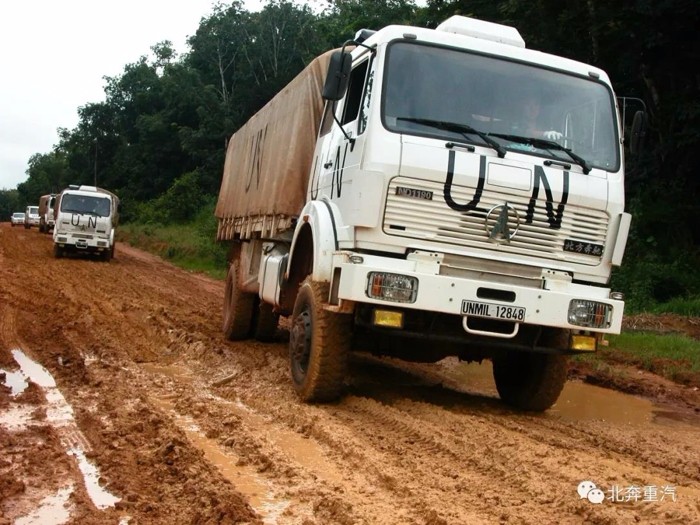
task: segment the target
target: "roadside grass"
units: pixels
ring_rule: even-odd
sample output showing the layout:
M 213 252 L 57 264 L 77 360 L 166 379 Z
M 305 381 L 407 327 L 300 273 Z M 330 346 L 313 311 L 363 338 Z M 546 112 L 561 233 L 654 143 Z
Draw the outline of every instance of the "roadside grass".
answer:
M 223 280 L 226 275 L 226 247 L 215 242 L 209 231 L 202 229 L 200 225 L 193 223 L 167 226 L 150 224 L 139 224 L 132 223 L 119 226 L 118 235 L 119 240 L 158 256 L 188 271 L 200 272 L 217 279 Z
M 657 334 L 646 332 L 624 332 L 619 335 L 609 337 L 609 347 L 604 347 L 595 354 L 578 355 L 574 359 L 588 364 L 597 370 L 610 372 L 609 367 L 618 364 L 627 365 L 652 372 L 675 382 L 691 386 L 700 386 L 700 341 L 678 334 Z
M 658 304 L 649 309 L 648 311 L 655 314 L 666 313 L 674 313 L 679 315 L 696 317 L 700 316 L 700 297 L 694 297 L 692 298 L 675 298 L 667 302 Z

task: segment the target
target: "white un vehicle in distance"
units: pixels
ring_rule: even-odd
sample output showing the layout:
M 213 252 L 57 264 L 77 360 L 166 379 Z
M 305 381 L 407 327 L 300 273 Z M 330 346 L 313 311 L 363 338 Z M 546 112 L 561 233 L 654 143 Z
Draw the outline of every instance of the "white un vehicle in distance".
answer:
M 68 253 L 76 253 L 95 254 L 108 262 L 114 255 L 115 235 L 118 222 L 119 200 L 117 196 L 106 190 L 92 186 L 79 186 L 71 185 L 58 196 L 55 206 L 55 223 L 53 235 L 55 257 L 59 258 Z
M 40 223 L 39 208 L 38 206 L 26 206 L 24 225 L 25 229 L 29 229 L 33 226 L 39 226 Z

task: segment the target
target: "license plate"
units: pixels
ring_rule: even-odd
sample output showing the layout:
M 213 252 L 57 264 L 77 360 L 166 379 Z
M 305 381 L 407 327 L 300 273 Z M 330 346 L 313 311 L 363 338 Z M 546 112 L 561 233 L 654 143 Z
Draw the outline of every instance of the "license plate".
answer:
M 516 321 L 524 321 L 526 310 L 524 307 L 511 306 L 507 306 L 473 301 L 463 300 L 461 311 L 462 315 Z

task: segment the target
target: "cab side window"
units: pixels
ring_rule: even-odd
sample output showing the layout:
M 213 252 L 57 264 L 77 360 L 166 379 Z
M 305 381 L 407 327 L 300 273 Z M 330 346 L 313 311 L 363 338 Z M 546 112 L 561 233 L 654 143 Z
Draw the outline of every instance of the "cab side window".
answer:
M 365 60 L 353 69 L 350 76 L 348 90 L 341 124 L 344 125 L 357 119 L 362 101 L 364 87 L 369 65 L 369 60 Z

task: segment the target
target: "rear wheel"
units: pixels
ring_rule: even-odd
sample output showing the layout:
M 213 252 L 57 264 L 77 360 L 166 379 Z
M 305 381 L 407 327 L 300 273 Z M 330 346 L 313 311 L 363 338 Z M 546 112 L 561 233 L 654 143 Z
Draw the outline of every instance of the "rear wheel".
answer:
M 518 409 L 530 411 L 544 411 L 551 407 L 557 400 L 566 382 L 568 369 L 568 357 L 563 355 L 526 352 L 516 352 L 494 357 L 493 362 L 493 375 L 499 395 L 504 402 Z M 565 330 L 557 330 L 546 335 L 546 347 L 559 349 L 567 347 L 569 332 Z
M 225 286 L 225 296 L 224 300 L 222 330 L 227 339 L 232 340 L 241 340 L 250 336 L 252 324 L 256 295 L 243 292 L 238 288 L 238 262 L 234 261 L 230 266 L 227 276 Z
M 322 308 L 328 297 L 329 284 L 313 282 L 309 277 L 301 285 L 294 306 L 289 345 L 291 375 L 295 389 L 300 398 L 305 402 L 334 400 L 340 396 L 346 374 L 351 335 L 351 316 L 327 311 Z

